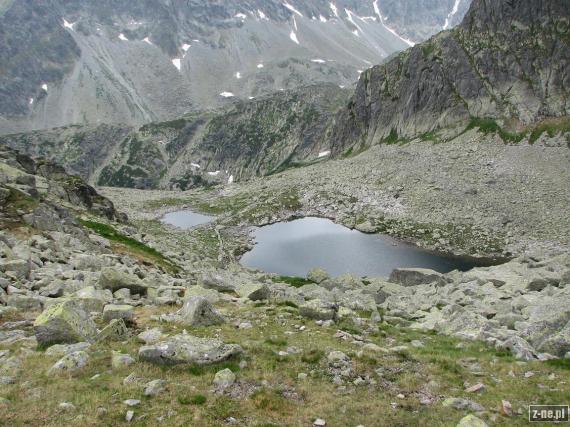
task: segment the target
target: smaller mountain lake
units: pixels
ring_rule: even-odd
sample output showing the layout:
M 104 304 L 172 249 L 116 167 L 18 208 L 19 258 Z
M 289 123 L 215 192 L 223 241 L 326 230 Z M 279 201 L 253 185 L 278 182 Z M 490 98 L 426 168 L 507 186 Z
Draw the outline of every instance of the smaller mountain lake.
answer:
M 348 272 L 358 276 L 379 277 L 388 277 L 393 269 L 405 267 L 428 268 L 443 273 L 456 269 L 466 271 L 478 265 L 474 260 L 444 256 L 427 251 L 384 235 L 367 234 L 341 226 L 327 219 L 311 217 L 274 224 L 255 229 L 256 246 L 241 258 L 241 264 L 247 267 L 282 275 L 304 277 L 312 269 L 316 267 L 323 268 L 334 277 Z
M 197 213 L 190 210 L 184 210 L 180 211 L 177 211 L 166 214 L 161 220 L 163 223 L 177 227 L 183 229 L 189 229 L 199 225 L 207 223 L 213 220 L 213 217 Z

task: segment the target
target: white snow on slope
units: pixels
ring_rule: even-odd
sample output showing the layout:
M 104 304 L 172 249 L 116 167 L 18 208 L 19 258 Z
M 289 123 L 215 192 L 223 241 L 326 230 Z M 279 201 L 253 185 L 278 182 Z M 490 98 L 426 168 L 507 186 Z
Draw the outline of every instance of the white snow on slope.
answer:
M 128 38 L 122 33 L 120 33 L 118 37 L 120 40 L 124 41 L 128 41 Z
M 228 184 L 232 184 L 234 181 L 234 177 L 235 176 L 231 175 L 228 180 Z
M 190 44 L 186 44 L 186 43 L 181 46 L 183 47 L 181 47 L 184 52 L 187 52 L 191 46 Z
M 34 101 L 34 98 L 30 98 L 29 101 L 29 105 L 33 105 Z
M 331 2 L 330 5 L 330 7 L 336 17 L 339 17 L 338 10 L 338 9 L 335 4 Z
M 399 35 L 396 31 L 389 27 L 385 24 L 383 16 L 381 14 L 378 4 L 378 0 L 375 0 L 373 3 L 374 10 L 376 14 L 377 14 L 381 24 L 390 32 L 404 42 L 410 46 L 414 46 L 416 44 L 415 43 Z
M 451 12 L 448 15 L 445 21 L 443 28 L 443 30 L 447 30 L 450 27 L 452 18 L 457 14 L 459 6 L 461 0 L 455 0 L 455 2 Z
M 46 93 L 48 90 L 48 85 L 44 83 L 44 84 L 41 85 L 41 87 Z
M 242 77 L 240 72 L 236 72 L 235 75 L 236 79 L 241 79 L 241 77 Z
M 319 14 L 319 18 L 320 22 L 325 23 L 327 22 L 327 20 L 324 16 L 320 15 Z
M 290 35 L 289 36 L 292 41 L 299 45 L 300 44 L 296 34 L 294 31 L 291 31 Z
M 260 10 L 257 11 L 260 18 L 260 19 L 265 20 L 263 19 L 267 19 L 267 16 Z
M 200 169 L 201 167 L 200 165 L 195 163 L 191 163 L 191 165 L 192 167 Z
M 180 71 L 181 71 L 181 59 L 179 58 L 174 58 L 176 59 L 172 59 L 172 62 L 175 67 Z
M 328 150 L 326 151 L 321 152 L 318 154 L 318 158 L 320 158 L 324 157 L 329 156 L 331 152 L 329 151 L 331 150 Z
M 242 13 L 238 13 L 234 16 L 239 19 L 245 20 L 248 17 L 244 14 Z
M 225 91 L 219 94 L 219 95 L 225 98 L 235 97 L 233 96 L 235 95 L 231 92 Z
M 220 171 L 218 170 L 219 171 L 212 172 L 208 172 L 208 175 L 212 176 L 216 176 L 219 175 Z
M 322 59 L 318 59 L 319 58 L 315 59 L 312 59 L 311 62 L 322 64 L 326 63 L 326 61 Z
M 260 69 L 264 68 L 264 64 L 263 63 L 259 63 L 257 66 L 258 69 Z
M 150 45 L 153 45 L 148 36 L 144 38 L 143 41 L 144 42 Z
M 64 17 L 63 22 L 63 27 L 69 29 L 73 31 L 74 30 L 73 26 L 74 28 L 75 23 L 69 23 Z
M 302 17 L 303 17 L 302 13 L 300 12 L 296 9 L 290 4 L 286 2 L 282 4 L 284 5 L 283 6 L 290 10 L 294 13 Z

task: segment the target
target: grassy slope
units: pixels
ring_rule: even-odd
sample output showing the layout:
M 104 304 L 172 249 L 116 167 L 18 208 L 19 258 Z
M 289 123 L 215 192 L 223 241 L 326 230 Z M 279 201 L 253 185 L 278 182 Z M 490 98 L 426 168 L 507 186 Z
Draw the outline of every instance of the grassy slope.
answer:
M 249 319 L 255 326 L 251 329 L 236 329 L 231 322 L 218 326 L 194 329 L 186 328 L 192 334 L 209 337 L 219 333 L 220 338 L 243 345 L 248 366 L 240 370 L 237 360 L 212 367 L 191 367 L 185 366 L 162 368 L 139 362 L 130 367 L 114 370 L 110 367 L 111 347 L 103 343 L 93 348 L 88 366 L 81 371 L 59 378 L 48 377 L 45 372 L 56 360 L 38 352 L 27 359 L 23 367 L 22 378 L 14 385 L 3 386 L 0 395 L 12 401 L 10 409 L 0 407 L 0 426 L 58 426 L 68 422 L 74 425 L 121 425 L 128 409 L 122 402 L 127 399 L 141 399 L 141 405 L 135 408 L 136 425 L 156 426 L 156 417 L 172 413 L 164 425 L 223 426 L 227 418 L 234 417 L 244 426 L 308 426 L 317 417 L 327 419 L 327 426 L 411 426 L 415 425 L 444 426 L 455 425 L 467 412 L 444 407 L 440 401 L 443 397 L 467 397 L 483 405 L 489 410 L 482 418 L 497 417 L 496 425 L 527 425 L 526 405 L 533 403 L 559 403 L 560 397 L 569 394 L 568 365 L 554 366 L 543 363 L 520 363 L 477 342 L 469 343 L 459 350 L 457 339 L 380 324 L 380 330 L 367 337 L 383 348 L 407 344 L 408 350 L 389 353 L 358 353 L 361 347 L 334 337 L 337 327 L 323 328 L 297 316 L 297 310 L 289 306 L 256 304 L 245 307 L 227 304 L 219 307 L 231 319 Z M 373 386 L 348 386 L 349 393 L 340 392 L 332 382 L 326 366 L 326 354 L 331 350 L 341 350 L 352 358 L 354 370 L 361 376 L 369 376 L 379 382 Z M 235 371 L 243 389 L 256 389 L 253 394 L 236 399 L 213 393 L 212 381 L 216 371 L 227 367 Z M 141 385 L 123 386 L 122 380 L 132 373 L 147 380 L 164 379 L 169 382 L 167 392 L 155 398 L 144 397 Z M 137 308 L 138 327 L 158 326 L 149 315 L 173 309 Z M 522 409 L 524 413 L 505 419 L 496 412 L 502 399 L 510 400 L 515 410 Z M 132 338 L 112 347 L 136 355 L 140 344 Z M 472 384 L 483 382 L 488 389 L 475 395 L 463 392 L 465 382 Z M 293 345 L 301 351 L 297 354 L 281 357 L 275 353 Z M 76 411 L 65 413 L 58 409 L 58 403 L 71 402 L 77 407 Z M 483 375 L 473 374 L 466 364 L 472 361 L 480 364 Z M 181 333 L 182 326 L 160 324 L 167 333 Z M 423 405 L 419 402 L 425 395 L 436 399 L 432 405 Z M 426 347 L 416 348 L 408 344 L 413 340 L 422 340 Z M 307 330 L 298 333 L 294 325 L 306 324 Z M 97 407 L 103 407 L 108 411 L 97 417 Z M 286 319 L 283 324 L 274 321 L 277 314 Z M 296 379 L 300 372 L 310 375 L 304 380 Z M 534 371 L 534 376 L 525 379 L 525 372 Z M 349 329 L 362 332 L 358 326 L 352 325 Z M 374 372 L 382 367 L 382 377 Z M 436 382 L 430 388 L 425 386 L 432 380 Z

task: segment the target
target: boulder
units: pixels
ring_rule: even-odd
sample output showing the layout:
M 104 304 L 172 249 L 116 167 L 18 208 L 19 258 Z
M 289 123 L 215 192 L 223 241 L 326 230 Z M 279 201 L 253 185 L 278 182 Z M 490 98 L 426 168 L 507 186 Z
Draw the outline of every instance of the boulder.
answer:
M 310 271 L 307 275 L 307 279 L 318 284 L 319 284 L 324 281 L 330 279 L 330 275 L 324 270 L 320 268 L 315 268 Z
M 197 337 L 185 334 L 177 335 L 153 345 L 142 346 L 139 351 L 139 360 L 161 365 L 192 364 L 203 365 L 221 362 L 238 355 L 243 352 L 242 348 L 236 344 L 226 344 L 220 340 L 214 339 Z
M 161 316 L 161 320 L 172 322 L 177 322 L 189 326 L 209 326 L 223 323 L 224 319 L 213 307 L 207 299 L 202 297 L 191 297 L 186 301 L 181 309 L 175 313 Z
M 222 390 L 232 385 L 236 381 L 236 376 L 230 369 L 226 368 L 226 369 L 217 372 L 214 377 L 213 384 L 217 390 Z
M 99 281 L 99 285 L 104 289 L 108 289 L 112 292 L 125 288 L 130 290 L 132 294 L 146 295 L 148 287 L 136 276 L 116 269 L 111 267 L 106 267 L 101 270 Z
M 73 372 L 82 368 L 86 366 L 89 360 L 88 354 L 84 351 L 78 351 L 68 354 L 63 357 L 52 366 L 48 371 L 48 375 L 56 375 L 64 373 Z
M 445 285 L 446 282 L 442 274 L 430 269 L 416 268 L 399 268 L 393 270 L 389 278 L 390 282 L 399 284 L 403 286 L 415 286 L 434 283 L 441 286 Z
M 457 427 L 486 427 L 488 426 L 484 421 L 477 417 L 471 414 L 469 414 L 460 420 L 460 421 L 457 425 Z
M 137 337 L 140 341 L 146 344 L 154 344 L 158 342 L 162 339 L 163 335 L 162 330 L 159 328 L 152 328 L 154 329 L 149 329 L 139 334 Z
M 317 320 L 333 320 L 336 315 L 336 309 L 334 305 L 325 302 L 317 299 L 315 299 L 305 303 L 299 307 L 299 311 L 300 315 L 309 318 Z
M 53 356 L 62 357 L 69 354 L 79 351 L 84 351 L 88 349 L 91 344 L 86 342 L 80 342 L 82 343 L 70 344 L 58 344 L 53 346 L 46 350 L 45 354 L 48 356 Z
M 41 311 L 43 308 L 43 304 L 45 297 L 22 295 L 14 294 L 16 295 L 10 295 L 6 298 L 8 306 L 14 307 L 22 311 Z
M 123 319 L 113 319 L 108 325 L 103 328 L 97 336 L 96 339 L 97 342 L 106 341 L 123 341 L 129 337 L 128 329 Z
M 29 260 L 18 259 L 14 260 L 6 260 L 2 259 L 0 262 L 0 271 L 6 273 L 10 272 L 12 276 L 18 279 L 24 279 L 28 278 L 31 269 Z
M 97 328 L 87 312 L 83 310 L 76 300 L 68 300 L 50 307 L 43 312 L 36 320 L 34 324 L 34 329 L 37 340 L 40 345 L 49 345 L 63 343 L 90 342 L 94 340 L 98 333 Z
M 537 349 L 538 351 L 543 352 L 549 353 L 555 356 L 560 357 L 564 357 L 570 350 L 570 321 L 563 329 L 547 338 L 542 343 Z
M 130 355 L 121 353 L 119 352 L 113 351 L 111 360 L 111 364 L 113 369 L 121 369 L 121 368 L 129 366 L 135 363 L 135 360 Z
M 215 290 L 221 292 L 235 291 L 236 286 L 231 278 L 222 275 L 218 273 L 207 272 L 202 275 L 202 284 L 201 282 L 203 288 Z
M 247 298 L 254 301 L 269 299 L 270 295 L 269 287 L 265 284 L 259 283 L 252 283 L 250 284 L 243 284 L 238 286 L 236 290 L 239 296 L 243 298 Z
M 108 321 L 117 319 L 121 319 L 128 323 L 134 321 L 134 310 L 133 306 L 127 305 L 115 305 L 109 304 L 104 307 L 103 312 L 103 317 L 105 321 Z
M 157 396 L 161 394 L 165 391 L 167 382 L 164 380 L 155 380 L 148 382 L 145 386 L 144 391 L 144 395 L 148 397 L 152 397 Z
M 217 291 L 213 289 L 207 289 L 203 287 L 199 286 L 192 286 L 185 291 L 185 297 L 188 298 L 195 296 L 203 297 L 207 299 L 210 303 L 214 304 L 224 297 L 224 295 Z
M 442 403 L 443 406 L 450 407 L 459 410 L 468 410 L 478 412 L 482 412 L 486 409 L 481 405 L 468 399 L 460 398 L 455 398 L 451 397 L 444 400 Z

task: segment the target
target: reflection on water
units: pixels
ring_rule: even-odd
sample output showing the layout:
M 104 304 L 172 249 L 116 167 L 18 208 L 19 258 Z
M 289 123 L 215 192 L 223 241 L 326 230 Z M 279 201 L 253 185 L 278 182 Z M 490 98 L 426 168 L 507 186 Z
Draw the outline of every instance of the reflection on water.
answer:
M 463 259 L 448 257 L 432 253 L 383 235 L 370 235 L 338 225 L 327 219 L 310 217 L 288 222 L 283 222 L 255 229 L 256 244 L 253 250 L 243 255 L 241 262 L 244 266 L 283 275 L 304 277 L 312 268 L 321 267 L 334 276 L 349 273 L 360 276 L 377 277 L 388 277 L 393 269 L 403 267 L 429 268 L 442 273 L 457 269 L 465 271 L 476 266 L 474 262 Z

